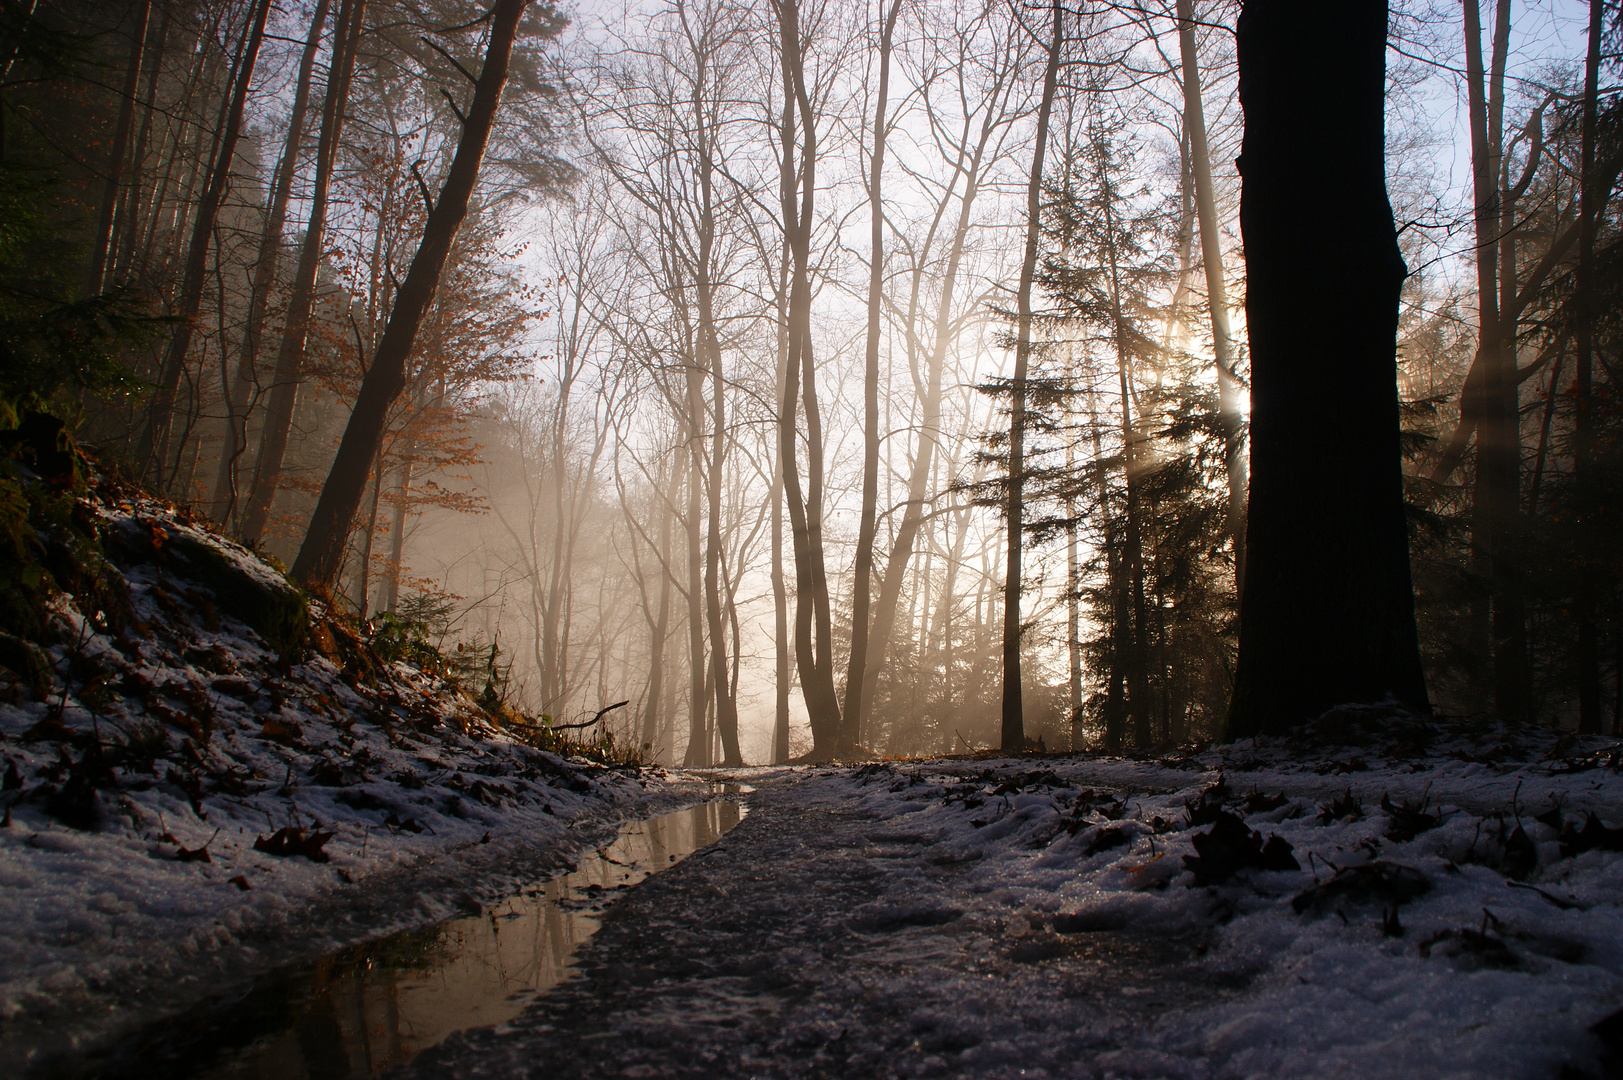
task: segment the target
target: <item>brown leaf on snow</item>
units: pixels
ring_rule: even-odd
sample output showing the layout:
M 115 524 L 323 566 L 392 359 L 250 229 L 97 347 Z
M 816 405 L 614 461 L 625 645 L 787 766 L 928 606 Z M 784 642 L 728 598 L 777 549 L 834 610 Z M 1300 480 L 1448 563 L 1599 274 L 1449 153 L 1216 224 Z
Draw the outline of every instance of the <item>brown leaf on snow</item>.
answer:
M 322 849 L 334 836 L 334 832 L 307 831 L 293 825 L 278 830 L 270 837 L 259 836 L 253 845 L 254 850 L 280 857 L 303 856 L 313 862 L 324 863 L 329 861 L 329 857 Z
M 1203 886 L 1225 882 L 1236 873 L 1244 869 L 1283 870 L 1300 869 L 1300 865 L 1292 853 L 1292 846 L 1279 835 L 1271 835 L 1265 843 L 1260 833 L 1250 830 L 1239 817 L 1225 810 L 1217 810 L 1211 830 L 1191 836 L 1197 855 L 1182 857 L 1185 867 L 1194 873 L 1195 884 Z
M 384 824 L 394 829 L 420 834 L 425 827 L 419 822 L 410 818 L 403 820 L 396 814 L 391 813 L 384 820 Z
M 176 844 L 178 851 L 176 857 L 177 861 L 184 862 L 198 862 L 212 864 L 212 860 L 208 849 L 221 830 L 216 829 L 214 834 L 205 843 L 194 849 L 189 849 L 180 844 L 174 837 L 166 833 L 163 839 Z
M 296 723 L 275 718 L 265 720 L 261 732 L 264 737 L 286 745 L 294 745 L 302 736 L 302 731 Z

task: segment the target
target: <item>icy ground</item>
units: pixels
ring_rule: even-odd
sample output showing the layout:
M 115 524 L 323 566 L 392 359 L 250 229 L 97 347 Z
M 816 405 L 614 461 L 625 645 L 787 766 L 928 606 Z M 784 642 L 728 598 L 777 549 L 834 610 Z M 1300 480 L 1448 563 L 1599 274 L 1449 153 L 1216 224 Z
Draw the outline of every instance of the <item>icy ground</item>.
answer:
M 460 690 L 405 664 L 357 667 L 342 656 L 344 626 L 312 613 L 313 650 L 282 656 L 234 614 L 223 592 L 249 578 L 268 591 L 288 587 L 270 566 L 154 501 L 100 499 L 79 504 L 115 558 L 105 611 L 64 592 L 54 602 L 48 693 L 0 681 L 0 1074 L 6 1076 L 141 1025 L 270 967 L 394 930 L 428 925 L 481 906 L 555 872 L 571 848 L 612 838 L 615 823 L 695 802 L 708 788 L 657 770 L 611 769 L 537 750 L 502 730 Z M 199 550 L 213 570 L 199 576 Z
M 1249 744 L 1154 762 L 1065 758 L 912 763 L 728 773 L 755 786 L 750 817 L 714 846 L 630 891 L 579 955 L 581 973 L 506 1026 L 456 1036 L 412 1065 L 414 1077 L 880 1077 L 899 1076 L 1573 1078 L 1619 1075 L 1618 1011 L 1623 987 L 1623 784 L 1616 747 L 1554 761 L 1514 764 L 1487 740 L 1467 741 L 1401 760 L 1350 751 L 1294 765 L 1283 748 Z

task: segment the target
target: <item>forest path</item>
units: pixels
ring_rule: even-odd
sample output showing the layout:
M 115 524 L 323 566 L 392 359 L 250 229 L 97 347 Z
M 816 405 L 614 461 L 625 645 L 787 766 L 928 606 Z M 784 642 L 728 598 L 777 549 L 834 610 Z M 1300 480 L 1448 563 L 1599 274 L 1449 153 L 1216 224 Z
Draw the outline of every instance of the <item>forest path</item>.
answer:
M 409 1073 L 425 1077 L 811 1077 L 1095 1075 L 1112 1064 L 1130 1073 L 1149 1063 L 1129 1048 L 1156 1018 L 1230 995 L 1239 979 L 1199 965 L 1205 934 L 1053 933 L 1051 923 L 970 871 L 980 854 L 936 830 L 909 824 L 910 803 L 854 801 L 846 769 L 750 773 L 749 816 L 715 845 L 639 885 L 606 911 L 601 930 L 578 954 L 579 977 L 553 990 L 510 1025 L 461 1034 L 418 1058 Z

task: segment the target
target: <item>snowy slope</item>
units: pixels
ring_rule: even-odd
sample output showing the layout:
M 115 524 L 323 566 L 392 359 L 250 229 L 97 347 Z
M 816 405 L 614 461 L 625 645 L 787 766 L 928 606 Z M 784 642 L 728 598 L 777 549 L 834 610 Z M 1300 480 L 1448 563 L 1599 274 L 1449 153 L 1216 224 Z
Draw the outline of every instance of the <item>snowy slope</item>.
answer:
M 52 609 L 51 686 L 41 699 L 16 681 L 0 706 L 4 820 L 0 843 L 0 1070 L 161 1013 L 227 978 L 392 928 L 428 922 L 501 895 L 517 879 L 546 873 L 564 841 L 590 839 L 617 820 L 693 800 L 702 786 L 654 771 L 610 769 L 534 749 L 504 732 L 462 692 L 403 664 L 340 668 L 339 627 L 316 605 L 310 615 L 315 649 L 279 652 L 232 612 L 244 609 L 240 591 L 285 599 L 287 584 L 273 568 L 159 504 L 127 496 L 81 503 L 116 564 L 109 572 L 121 610 L 80 611 L 72 595 L 59 594 Z M 286 630 L 286 611 L 248 608 L 273 636 Z

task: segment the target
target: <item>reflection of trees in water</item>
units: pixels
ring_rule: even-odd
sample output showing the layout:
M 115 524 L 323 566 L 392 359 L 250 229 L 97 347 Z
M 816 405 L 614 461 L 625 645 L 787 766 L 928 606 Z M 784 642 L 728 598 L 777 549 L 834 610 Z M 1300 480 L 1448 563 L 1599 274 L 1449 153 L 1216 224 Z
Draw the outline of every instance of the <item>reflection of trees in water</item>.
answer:
M 322 1080 L 373 1075 L 406 1062 L 455 1031 L 500 1023 L 517 1015 L 530 998 L 555 986 L 567 973 L 577 946 L 594 932 L 599 922 L 594 910 L 574 910 L 571 905 L 603 897 L 709 844 L 738 823 L 743 813 L 737 803 L 719 801 L 624 826 L 616 840 L 570 873 L 479 915 L 361 945 L 321 959 L 278 985 L 255 991 L 242 1016 L 222 1028 L 223 1051 L 245 1048 L 230 1064 L 193 1073 L 234 1080 Z

